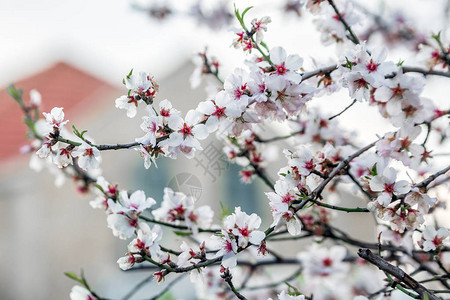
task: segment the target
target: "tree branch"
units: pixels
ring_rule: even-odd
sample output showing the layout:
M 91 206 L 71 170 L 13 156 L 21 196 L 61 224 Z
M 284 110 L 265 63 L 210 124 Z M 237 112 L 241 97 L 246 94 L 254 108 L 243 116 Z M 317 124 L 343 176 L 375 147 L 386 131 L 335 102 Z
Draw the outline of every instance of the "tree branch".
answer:
M 358 249 L 358 255 L 365 260 L 376 266 L 381 270 L 395 277 L 400 281 L 404 283 L 409 287 L 420 295 L 422 299 L 439 300 L 439 298 L 437 297 L 418 282 L 406 273 L 401 269 L 389 263 L 382 258 L 374 254 L 368 249 Z

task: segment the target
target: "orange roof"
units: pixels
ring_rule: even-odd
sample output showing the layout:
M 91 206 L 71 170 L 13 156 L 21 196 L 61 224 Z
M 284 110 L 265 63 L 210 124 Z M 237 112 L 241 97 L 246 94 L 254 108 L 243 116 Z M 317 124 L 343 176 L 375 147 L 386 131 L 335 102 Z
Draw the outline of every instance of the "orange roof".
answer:
M 72 115 L 77 112 L 76 107 L 83 103 L 83 109 L 96 107 L 93 102 L 91 97 L 103 89 L 116 89 L 105 82 L 71 66 L 65 63 L 60 62 L 37 74 L 22 80 L 14 82 L 15 86 L 24 90 L 24 100 L 26 104 L 29 100 L 29 90 L 36 89 L 42 94 L 42 101 L 41 112 L 49 112 L 54 106 L 63 107 L 66 114 L 72 111 Z M 5 91 L 6 86 L 0 92 L 0 134 L 1 138 L 0 147 L 0 162 L 19 154 L 20 147 L 28 143 L 26 136 L 27 129 L 23 122 L 23 114 L 20 108 L 17 104 Z

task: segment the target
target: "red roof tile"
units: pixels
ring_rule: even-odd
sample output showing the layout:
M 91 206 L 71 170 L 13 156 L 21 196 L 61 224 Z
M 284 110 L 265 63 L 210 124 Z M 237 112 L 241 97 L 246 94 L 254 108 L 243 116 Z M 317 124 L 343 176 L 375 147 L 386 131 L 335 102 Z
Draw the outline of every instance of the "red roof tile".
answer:
M 83 103 L 84 108 L 98 109 L 98 105 L 93 105 L 92 101 L 92 96 L 102 90 L 113 89 L 110 85 L 92 76 L 65 63 L 58 63 L 37 74 L 25 79 L 15 82 L 15 87 L 24 89 L 24 100 L 29 102 L 29 90 L 36 89 L 42 94 L 42 103 L 41 112 L 49 112 L 54 106 L 63 107 L 66 114 L 72 112 L 72 115 L 77 112 L 76 107 Z M 0 161 L 4 161 L 9 158 L 19 154 L 20 147 L 28 143 L 26 137 L 26 127 L 23 123 L 23 113 L 17 104 L 5 91 L 6 86 L 0 92 L 0 134 L 1 138 L 0 147 Z

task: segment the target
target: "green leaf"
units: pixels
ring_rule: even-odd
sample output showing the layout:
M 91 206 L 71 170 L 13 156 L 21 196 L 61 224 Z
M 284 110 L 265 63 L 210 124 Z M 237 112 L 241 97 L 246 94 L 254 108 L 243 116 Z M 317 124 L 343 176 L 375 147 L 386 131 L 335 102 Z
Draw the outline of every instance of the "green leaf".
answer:
M 350 60 L 346 57 L 345 56 L 346 62 L 346 66 L 347 68 L 352 69 L 353 65 L 351 61 L 348 61 Z
M 397 64 L 397 66 L 402 66 L 404 64 L 405 60 L 400 60 Z
M 262 41 L 260 42 L 261 46 L 263 46 L 269 53 L 270 51 L 266 43 Z
M 85 285 L 85 281 L 84 280 L 80 278 L 72 272 L 65 272 L 64 274 L 71 279 L 76 281 L 80 283 L 84 286 Z
M 222 218 L 223 218 L 231 214 L 229 207 L 225 205 L 220 201 L 221 213 Z
M 234 11 L 235 15 L 239 21 L 241 20 L 239 10 L 237 9 L 235 3 L 234 5 Z
M 80 136 L 80 134 L 78 130 L 76 129 L 75 125 L 72 125 L 73 131 L 75 135 Z
M 288 286 L 288 295 L 293 296 L 298 296 L 303 294 L 299 292 L 299 290 L 287 282 L 283 282 Z
M 440 37 L 441 33 L 440 31 L 436 34 L 432 33 L 431 37 L 439 43 L 441 42 L 441 38 Z
M 18 89 L 13 85 L 15 84 L 11 84 L 7 87 L 6 91 L 11 97 L 17 101 L 17 102 L 22 103 L 23 90 L 22 89 Z
M 80 135 L 81 137 L 82 139 L 83 137 L 83 136 L 87 131 L 88 130 L 83 130 L 85 131 L 82 131 Z
M 370 174 L 373 176 L 377 176 L 377 169 L 376 167 L 377 163 L 375 163 L 372 168 L 371 167 Z
M 243 20 L 245 15 L 249 10 L 253 8 L 253 6 L 249 6 L 251 7 L 247 7 L 243 12 L 241 16 L 242 20 Z
M 172 231 L 178 236 L 188 236 L 192 235 L 192 232 L 178 231 Z
M 128 78 L 126 79 L 130 79 L 131 76 L 133 71 L 133 68 L 132 68 L 129 73 L 126 77 Z

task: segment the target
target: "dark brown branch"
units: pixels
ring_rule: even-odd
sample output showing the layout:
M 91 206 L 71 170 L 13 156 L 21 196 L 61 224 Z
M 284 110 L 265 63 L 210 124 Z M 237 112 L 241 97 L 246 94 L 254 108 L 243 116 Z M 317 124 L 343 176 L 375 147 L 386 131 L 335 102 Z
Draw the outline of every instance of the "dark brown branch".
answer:
M 416 292 L 420 295 L 422 299 L 441 300 L 437 297 L 422 285 L 401 269 L 389 263 L 382 258 L 374 254 L 368 249 L 358 249 L 358 255 L 365 260 L 376 266 L 381 270 L 397 278 L 401 282 Z
M 349 38 L 355 45 L 360 44 L 359 40 L 352 30 L 348 23 L 345 20 L 335 5 L 333 0 L 328 0 L 329 3 L 332 7 L 337 15 L 339 19 L 342 23 L 349 34 Z
M 354 99 L 351 104 L 346 107 L 340 112 L 336 114 L 329 118 L 327 119 L 330 120 L 331 120 L 341 115 L 342 114 L 355 104 L 357 100 L 355 99 Z
M 236 295 L 238 299 L 244 300 L 248 299 L 241 294 L 240 294 L 234 286 L 232 282 L 232 276 L 229 271 L 230 270 L 226 270 L 222 276 L 222 277 L 229 286 L 232 292 Z

